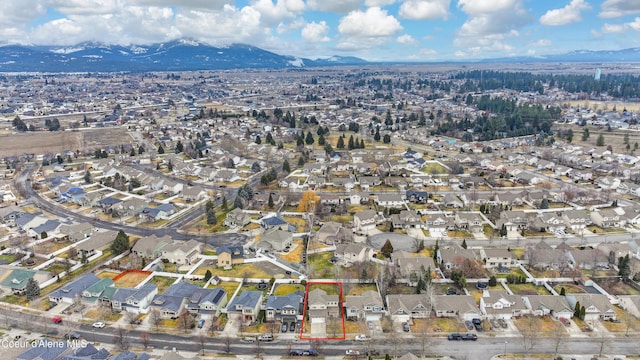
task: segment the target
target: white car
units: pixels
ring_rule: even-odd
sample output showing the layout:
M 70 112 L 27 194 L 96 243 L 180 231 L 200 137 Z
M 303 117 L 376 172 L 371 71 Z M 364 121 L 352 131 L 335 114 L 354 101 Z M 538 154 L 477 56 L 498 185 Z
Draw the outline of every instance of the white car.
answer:
M 104 328 L 106 324 L 103 322 L 96 322 L 92 324 L 92 327 L 97 328 Z
M 348 355 L 357 356 L 355 355 L 360 355 L 360 352 L 358 350 L 348 349 L 345 354 Z
M 360 335 L 356 335 L 355 338 L 356 341 L 364 341 L 368 340 L 367 336 L 363 334 L 358 334 Z

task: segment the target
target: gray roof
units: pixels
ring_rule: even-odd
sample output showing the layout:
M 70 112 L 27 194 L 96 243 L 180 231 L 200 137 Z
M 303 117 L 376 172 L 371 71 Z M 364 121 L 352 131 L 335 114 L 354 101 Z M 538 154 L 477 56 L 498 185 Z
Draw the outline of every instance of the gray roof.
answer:
M 255 308 L 261 300 L 262 296 L 262 292 L 258 291 L 244 291 L 239 295 L 234 298 L 231 303 L 227 307 L 228 310 L 234 311 L 238 306 L 242 308 Z
M 272 295 L 268 297 L 265 307 L 267 309 L 271 308 L 274 309 L 281 309 L 289 307 L 292 307 L 299 310 L 301 304 L 304 297 L 301 291 L 299 291 L 294 293 L 283 296 L 278 296 Z
M 83 291 L 99 281 L 101 280 L 95 274 L 89 273 L 82 276 L 52 292 L 49 297 L 57 298 L 58 297 L 75 298 L 75 296 L 80 295 Z
M 61 356 L 65 352 L 69 351 L 66 341 L 62 341 L 46 339 L 42 339 L 45 346 L 31 347 L 26 351 L 19 355 L 16 359 L 19 360 L 53 360 Z

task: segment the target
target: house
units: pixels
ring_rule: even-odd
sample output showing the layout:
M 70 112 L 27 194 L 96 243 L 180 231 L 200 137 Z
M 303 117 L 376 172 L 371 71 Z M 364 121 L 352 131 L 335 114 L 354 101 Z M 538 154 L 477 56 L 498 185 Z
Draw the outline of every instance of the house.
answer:
M 262 292 L 258 291 L 244 291 L 234 298 L 227 307 L 227 313 L 231 314 L 235 313 L 241 315 L 241 321 L 248 324 L 253 323 L 257 320 L 258 315 L 263 298 Z
M 588 214 L 586 210 L 568 210 L 563 212 L 562 218 L 565 222 L 566 226 L 572 230 L 573 232 L 580 233 L 589 225 L 592 223 L 590 215 Z
M 524 256 L 524 261 L 534 268 L 540 270 L 568 268 L 569 266 L 569 259 L 565 251 L 560 249 L 555 249 L 542 240 L 532 245 L 527 245 Z
M 241 208 L 235 208 L 227 213 L 226 217 L 224 221 L 224 225 L 231 228 L 238 227 L 243 227 L 251 222 L 251 218 L 249 214 L 244 213 Z
M 462 265 L 465 260 L 476 261 L 476 255 L 473 250 L 469 249 L 465 249 L 457 244 L 453 245 L 439 248 L 436 255 L 436 261 L 440 267 L 446 270 L 450 270 L 458 267 Z
M 349 263 L 359 262 L 363 262 L 368 260 L 372 258 L 374 251 L 373 249 L 367 246 L 360 244 L 354 243 L 338 244 L 334 252 L 334 256 Z
M 19 231 L 20 230 L 29 230 L 37 227 L 45 223 L 50 220 L 41 213 L 43 212 L 37 212 L 35 213 L 25 213 L 21 216 L 16 219 L 15 223 Z
M 354 230 L 360 232 L 367 232 L 375 229 L 378 219 L 377 213 L 373 210 L 363 210 L 365 211 L 357 212 L 354 216 Z
M 132 248 L 132 252 L 142 258 L 151 259 L 159 258 L 162 254 L 162 248 L 167 245 L 173 242 L 172 238 L 167 235 L 158 238 L 155 234 L 150 236 L 144 237 L 135 242 L 134 246 Z
M 199 186 L 190 186 L 183 189 L 181 193 L 181 197 L 187 202 L 192 202 L 201 200 L 209 198 L 207 191 L 203 187 Z
M 414 210 L 401 210 L 400 213 L 391 215 L 391 221 L 394 228 L 399 229 L 422 228 L 422 223 L 421 216 L 417 214 Z
M 340 300 L 338 295 L 328 295 L 323 289 L 315 289 L 308 292 L 307 307 L 308 305 L 308 312 L 311 323 L 325 323 L 330 318 L 337 318 L 341 316 L 339 304 Z
M 344 305 L 346 319 L 348 319 L 371 321 L 376 320 L 380 320 L 385 313 L 383 301 L 378 291 L 368 290 L 359 295 L 346 295 Z
M 396 193 L 381 193 L 377 195 L 376 202 L 378 206 L 390 208 L 405 208 L 405 202 L 403 197 L 404 196 Z
M 260 219 L 260 224 L 262 228 L 266 230 L 276 228 L 280 230 L 285 231 L 295 232 L 295 226 L 290 225 L 288 222 L 279 216 L 274 214 L 275 215 L 266 216 Z
M 627 312 L 636 318 L 640 318 L 640 295 L 618 295 L 619 305 Z
M 104 278 L 99 281 L 93 284 L 87 288 L 82 292 L 82 299 L 88 302 L 93 303 L 101 297 L 107 288 L 113 288 L 114 282 L 111 278 Z
M 448 208 L 456 208 L 456 209 L 464 207 L 464 203 L 455 195 L 451 193 L 446 193 L 442 199 L 442 203 Z
M 180 265 L 190 265 L 196 261 L 200 253 L 201 243 L 196 240 L 190 240 L 186 241 L 175 241 L 162 247 L 161 250 L 161 259 L 167 259 L 170 263 L 174 263 Z
M 171 202 L 166 204 L 161 204 L 155 207 L 148 207 L 144 208 L 140 216 L 144 221 L 148 221 L 152 222 L 162 220 L 168 220 L 172 215 L 176 213 L 176 208 Z
M 588 270 L 592 269 L 609 267 L 609 260 L 607 254 L 604 253 L 597 249 L 589 248 L 579 249 L 581 248 L 567 248 L 565 253 L 569 260 L 569 264 L 573 267 L 577 267 Z M 560 244 L 557 248 L 562 248 Z
M 571 308 L 565 296 L 545 295 L 528 295 L 522 298 L 529 309 L 532 315 L 541 317 L 549 315 L 557 319 L 563 318 L 568 319 L 572 318 L 574 314 L 574 308 Z
M 585 314 L 584 321 L 611 320 L 617 320 L 617 315 L 607 296 L 602 294 L 567 294 L 566 297 L 570 307 L 575 310 L 576 303 L 579 303 L 581 307 L 585 307 Z
M 419 276 L 425 271 L 435 271 L 436 267 L 435 263 L 432 257 L 423 256 L 418 254 L 412 253 L 405 251 L 394 251 L 391 255 L 392 261 L 397 267 L 401 276 L 406 279 L 415 279 L 416 283 Z
M 160 312 L 162 318 L 177 318 L 182 311 L 184 309 L 191 313 L 205 318 L 219 315 L 226 304 L 227 298 L 227 294 L 225 290 L 220 288 L 202 288 L 187 282 L 178 282 L 167 288 L 163 294 L 154 296 L 151 306 L 157 308 Z
M 93 232 L 89 238 L 82 241 L 75 247 L 81 259 L 83 253 L 88 258 L 96 254 L 97 251 L 102 249 L 108 246 L 113 242 L 117 235 L 117 232 L 113 230 L 104 230 L 106 231 Z
M 479 233 L 483 231 L 484 218 L 478 213 L 474 212 L 457 212 L 454 218 L 455 224 L 458 229 L 462 229 L 467 230 L 472 233 Z
M 114 294 L 111 298 L 111 308 L 115 311 L 130 311 L 136 313 L 143 313 L 147 311 L 158 291 L 157 285 L 151 283 L 147 283 L 138 288 L 117 288 Z
M 326 221 L 320 228 L 316 233 L 316 240 L 322 243 L 329 244 L 333 244 L 337 242 L 341 242 L 338 236 L 343 226 L 342 224 L 337 222 L 331 221 Z
M 49 294 L 49 299 L 51 302 L 60 303 L 62 302 L 70 304 L 74 302 L 76 298 L 82 296 L 83 291 L 101 280 L 95 275 L 91 273 L 83 275 L 55 290 Z
M 260 243 L 258 247 L 264 248 L 264 245 L 276 251 L 283 251 L 286 249 L 290 248 L 292 244 L 293 234 L 288 231 L 284 231 L 277 227 L 267 229 L 263 234 Z
M 435 237 L 442 237 L 447 236 L 448 230 L 455 230 L 455 223 L 453 218 L 445 216 L 441 214 L 430 214 L 425 221 L 425 227 L 430 231 L 430 236 Z
M 92 235 L 93 231 L 93 226 L 88 221 L 83 223 L 68 225 L 64 224 L 60 226 L 58 231 L 61 236 L 63 240 L 75 242 L 85 239 Z
M 10 293 L 19 296 L 25 295 L 26 288 L 30 278 L 33 279 L 39 284 L 51 278 L 51 274 L 49 272 L 26 269 L 14 268 L 3 268 L 0 277 L 0 290 L 5 294 Z
M 486 268 L 496 268 L 500 269 L 505 268 L 511 268 L 517 266 L 518 260 L 514 253 L 507 249 L 491 248 L 484 248 L 480 250 L 480 256 L 484 263 Z
M 432 301 L 428 295 L 424 294 L 404 294 L 400 295 L 394 294 L 392 295 L 387 295 L 386 297 L 389 314 L 394 322 L 397 321 L 409 321 L 410 319 L 421 318 L 427 318 L 430 316 L 433 306 Z
M 518 317 L 528 313 L 528 309 L 520 295 L 512 295 L 503 290 L 484 290 L 481 298 L 480 299 L 480 312 L 488 318 L 492 318 L 496 319 L 500 318 L 505 319 L 510 319 L 514 317 Z
M 267 301 L 264 307 L 265 313 L 265 321 L 276 321 L 289 322 L 301 320 L 304 294 L 300 291 L 286 295 L 280 296 L 270 295 L 267 299 Z
M 220 246 L 216 249 L 217 257 L 217 266 L 230 269 L 234 265 L 244 263 L 244 250 L 242 246 Z
M 472 295 L 434 295 L 433 300 L 432 307 L 437 317 L 457 317 L 465 321 L 474 319 L 475 318 L 481 318 L 482 314 Z
M 626 221 L 625 217 L 621 215 L 621 213 L 617 212 L 616 209 L 608 208 L 603 209 L 598 209 L 598 211 L 592 211 L 590 214 L 590 218 L 593 223 L 594 224 L 602 228 L 620 228 L 626 226 Z
M 424 204 L 426 204 L 428 200 L 428 192 L 424 191 L 419 191 L 411 189 L 410 189 L 405 192 L 405 198 L 409 201 L 413 203 Z

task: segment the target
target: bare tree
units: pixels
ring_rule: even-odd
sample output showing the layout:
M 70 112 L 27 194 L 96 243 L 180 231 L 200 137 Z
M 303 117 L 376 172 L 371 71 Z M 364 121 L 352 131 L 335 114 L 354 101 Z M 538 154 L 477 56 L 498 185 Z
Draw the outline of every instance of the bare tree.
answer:
M 223 338 L 225 351 L 228 355 L 231 351 L 232 338 L 229 335 L 225 335 L 224 340 Z
M 142 332 L 140 335 L 140 340 L 145 350 L 146 350 L 149 345 L 150 341 L 150 337 L 148 333 L 146 332 Z
M 603 352 L 608 348 L 610 344 L 610 340 L 607 336 L 607 332 L 606 331 L 604 332 L 600 332 L 599 336 L 596 339 L 596 341 L 599 345 L 599 355 L 597 356 L 602 356 Z
M 201 349 L 201 353 L 203 357 L 205 354 L 205 346 L 207 342 L 207 336 L 201 333 L 197 336 L 198 344 L 199 342 Z
M 157 331 L 162 320 L 161 314 L 159 310 L 157 308 L 153 307 L 149 312 L 149 322 L 153 325 L 154 325 Z
M 554 344 L 554 354 L 558 356 L 558 352 L 559 348 L 564 341 L 567 335 L 567 333 L 563 325 L 558 321 L 556 321 L 555 323 L 554 321 L 554 326 L 552 332 L 552 337 Z
M 429 334 L 427 322 L 426 318 L 425 321 L 421 321 L 419 326 L 418 327 L 418 335 L 420 343 L 420 349 L 421 357 L 424 359 L 426 356 L 426 351 L 431 342 L 432 338 Z
M 215 332 L 217 330 L 217 326 L 218 318 L 214 317 L 215 318 L 212 318 L 210 323 L 209 330 L 209 334 L 212 336 Z
M 528 355 L 532 349 L 534 349 L 537 344 L 539 339 L 540 323 L 538 318 L 533 316 L 529 316 L 524 318 L 524 327 L 520 330 L 522 338 L 524 352 Z
M 124 311 L 125 320 L 126 320 L 128 324 L 134 324 L 136 320 L 137 316 L 137 314 L 133 312 L 129 311 Z
M 114 331 L 114 341 L 115 343 L 121 351 L 126 351 L 129 347 L 128 335 L 128 331 L 122 327 L 118 326 Z
M 193 325 L 193 316 L 187 309 L 183 309 L 178 318 L 179 323 L 182 327 L 184 332 L 186 333 Z
M 256 339 L 255 343 L 254 341 L 254 345 L 255 357 L 258 358 L 262 358 L 263 349 L 262 348 L 260 339 Z

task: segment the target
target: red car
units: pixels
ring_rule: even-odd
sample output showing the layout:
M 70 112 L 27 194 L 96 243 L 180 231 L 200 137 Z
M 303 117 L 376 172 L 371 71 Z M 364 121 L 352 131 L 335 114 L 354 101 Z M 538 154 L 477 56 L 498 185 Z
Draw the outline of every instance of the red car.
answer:
M 62 322 L 62 318 L 58 316 L 56 316 L 52 318 L 52 320 L 53 322 L 58 324 Z

